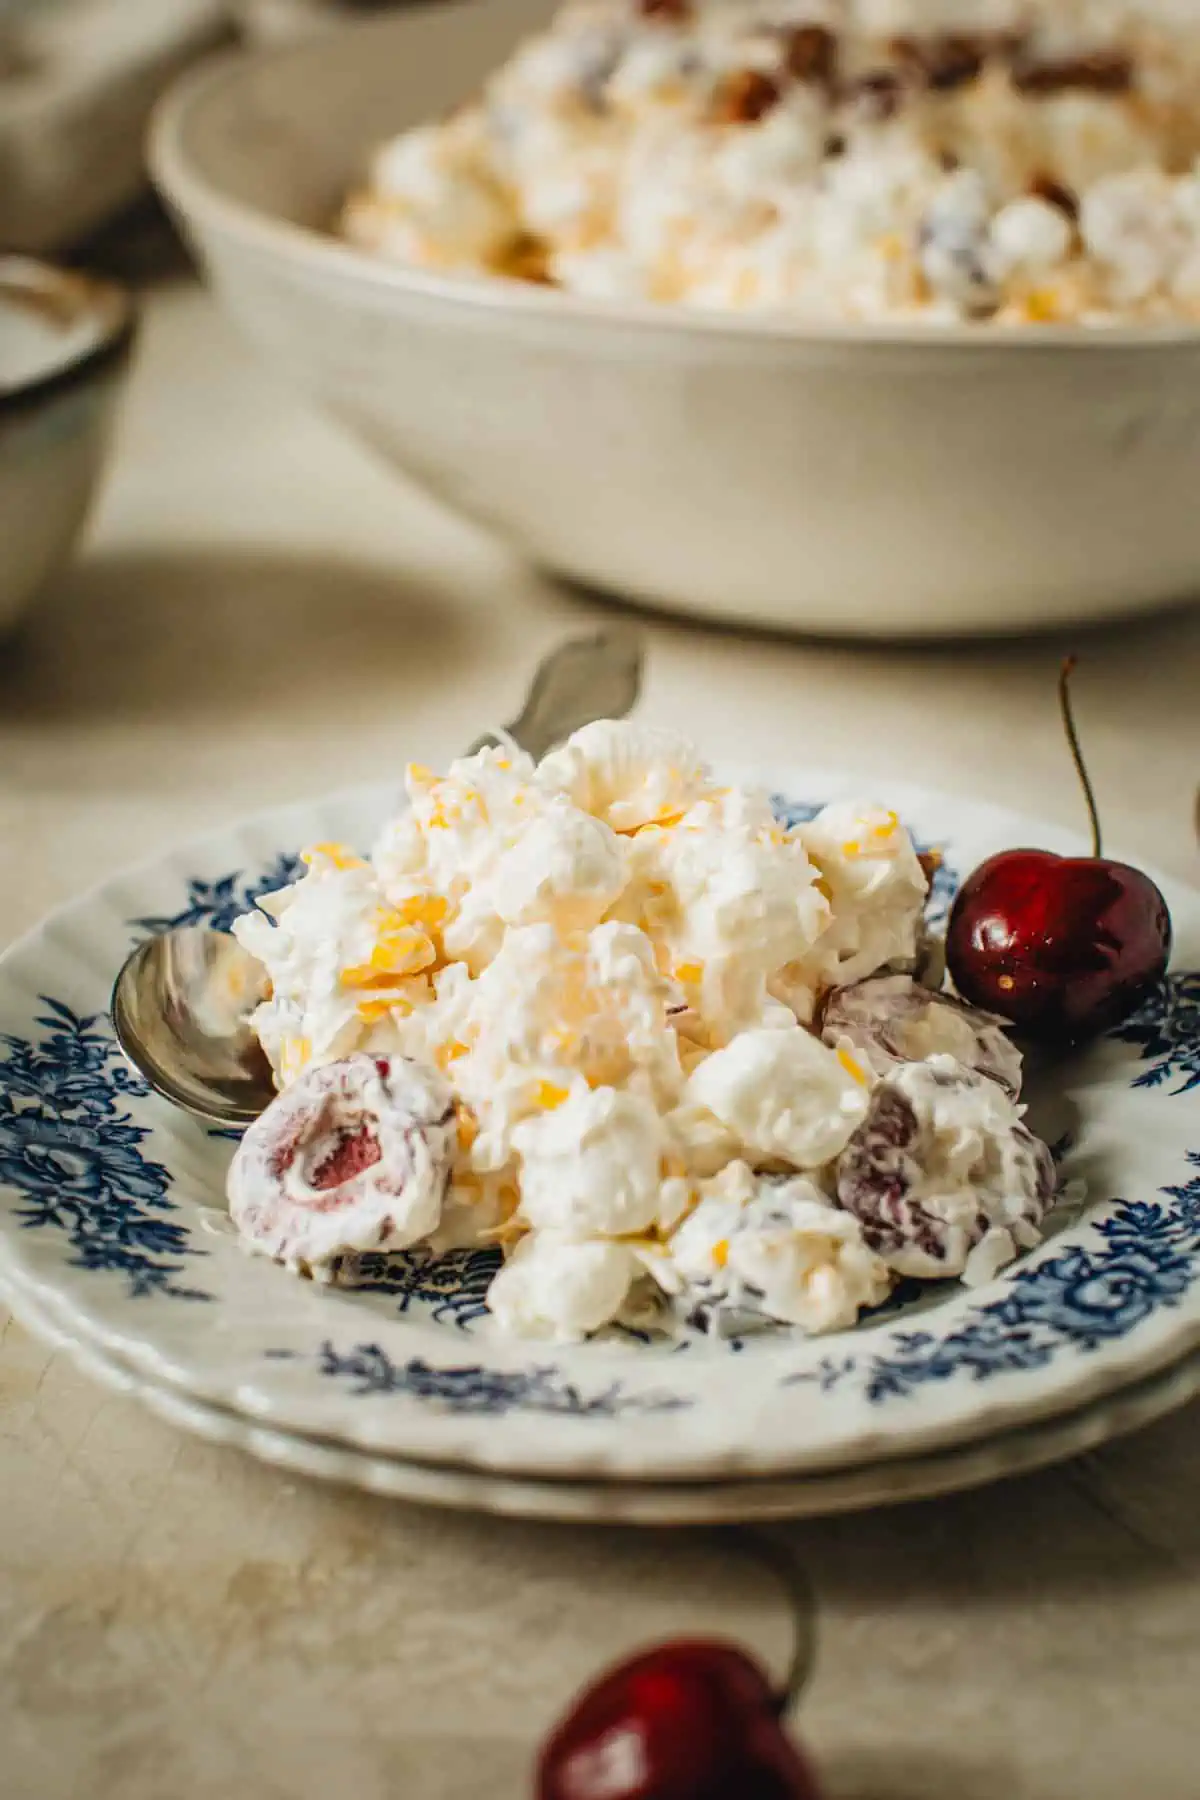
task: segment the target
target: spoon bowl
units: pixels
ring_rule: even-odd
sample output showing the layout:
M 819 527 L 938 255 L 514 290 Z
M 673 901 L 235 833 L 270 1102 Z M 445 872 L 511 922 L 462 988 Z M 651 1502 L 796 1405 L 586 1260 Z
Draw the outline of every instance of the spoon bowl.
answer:
M 110 1006 L 116 1036 L 124 1055 L 157 1093 L 200 1118 L 222 1124 L 248 1124 L 266 1109 L 276 1092 L 270 1067 L 247 1018 L 266 993 L 266 970 L 228 934 L 196 926 L 177 929 L 141 943 L 119 970 Z

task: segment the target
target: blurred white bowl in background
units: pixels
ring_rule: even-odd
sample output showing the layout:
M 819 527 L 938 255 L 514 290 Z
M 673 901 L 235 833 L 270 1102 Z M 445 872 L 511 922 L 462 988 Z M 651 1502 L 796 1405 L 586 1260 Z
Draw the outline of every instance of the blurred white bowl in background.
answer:
M 72 553 L 101 472 L 117 398 L 135 331 L 135 311 L 130 297 L 116 285 L 54 269 L 24 258 L 2 257 L 0 265 L 0 635 L 12 628 Z
M 437 276 L 377 262 L 335 240 L 329 227 L 374 143 L 459 101 L 551 7 L 548 0 L 462 0 L 218 63 L 190 75 L 160 108 L 152 136 L 152 168 L 238 324 L 311 396 L 406 475 L 504 536 L 544 567 L 646 603 L 790 629 L 880 635 L 937 635 L 1025 630 L 1145 608 L 1200 592 L 1200 331 L 1189 329 L 814 328 L 791 321 L 599 302 L 499 279 Z

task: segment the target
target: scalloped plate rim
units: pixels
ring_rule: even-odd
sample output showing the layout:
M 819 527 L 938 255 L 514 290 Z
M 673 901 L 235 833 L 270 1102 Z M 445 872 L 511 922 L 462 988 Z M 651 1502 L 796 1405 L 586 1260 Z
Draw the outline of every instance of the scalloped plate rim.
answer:
M 163 1423 L 219 1448 L 234 1449 L 281 1473 L 357 1489 L 385 1498 L 453 1510 L 560 1523 L 603 1523 L 648 1528 L 835 1516 L 947 1497 L 1043 1471 L 1151 1425 L 1190 1403 L 1200 1392 L 1200 1350 L 1156 1375 L 1115 1391 L 1085 1407 L 983 1440 L 931 1453 L 812 1475 L 693 1483 L 586 1482 L 507 1476 L 374 1454 L 269 1426 L 176 1389 L 162 1388 L 95 1345 L 82 1342 L 21 1294 L 12 1310 L 25 1328 L 71 1361 L 86 1378 L 146 1409 Z

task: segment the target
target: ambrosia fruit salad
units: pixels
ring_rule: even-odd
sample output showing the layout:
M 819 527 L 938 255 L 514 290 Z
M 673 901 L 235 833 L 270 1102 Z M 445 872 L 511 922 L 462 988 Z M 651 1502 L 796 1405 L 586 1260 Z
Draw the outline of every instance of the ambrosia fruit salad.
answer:
M 495 1317 L 511 1332 L 571 1340 L 618 1320 L 681 1317 L 732 1330 L 757 1317 L 819 1332 L 847 1326 L 886 1297 L 898 1276 L 985 1278 L 1037 1239 L 1056 1184 L 1050 1154 L 1021 1121 L 1021 1060 L 993 1017 L 921 985 L 928 871 L 896 814 L 874 804 L 838 804 L 787 830 L 762 791 L 718 784 L 685 739 L 643 726 L 599 721 L 536 765 L 519 750 L 488 749 L 438 775 L 410 766 L 407 808 L 387 826 L 368 859 L 336 844 L 309 849 L 306 875 L 237 923 L 239 941 L 266 966 L 272 992 L 253 1020 L 282 1092 L 242 1142 L 229 1177 L 232 1215 L 250 1245 L 311 1276 L 352 1283 L 364 1253 L 499 1244 L 507 1256 L 488 1296 Z

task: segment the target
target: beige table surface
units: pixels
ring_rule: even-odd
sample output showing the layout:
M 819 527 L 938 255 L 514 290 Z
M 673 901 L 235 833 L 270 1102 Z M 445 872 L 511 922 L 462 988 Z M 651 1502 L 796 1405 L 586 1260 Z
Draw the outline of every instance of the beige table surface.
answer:
M 18 1800 L 521 1800 L 535 1737 L 588 1672 L 638 1642 L 683 1628 L 720 1629 L 779 1659 L 788 1639 L 779 1597 L 727 1536 L 535 1527 L 441 1514 L 302 1483 L 186 1438 L 99 1390 L 12 1324 L 0 1335 L 0 1796 Z M 83 884 L 233 814 L 394 770 L 411 754 L 434 764 L 515 703 L 537 654 L 601 610 L 557 591 L 492 543 L 398 486 L 261 372 L 195 287 L 183 280 L 156 291 L 111 481 L 82 556 L 24 641 L 0 656 L 0 938 L 9 939 Z M 974 1496 L 791 1528 L 819 1592 L 823 1655 L 804 1715 L 834 1800 L 1189 1800 L 1200 1795 L 1200 1407 L 1071 1466 Z M 1081 812 L 1054 718 L 1056 642 L 913 650 L 788 643 L 652 622 L 646 717 L 697 731 L 715 755 L 815 760 L 940 783 L 1072 823 Z M 1079 636 L 1078 706 L 1113 844 L 1191 880 L 1200 876 L 1190 812 L 1200 769 L 1200 613 Z

